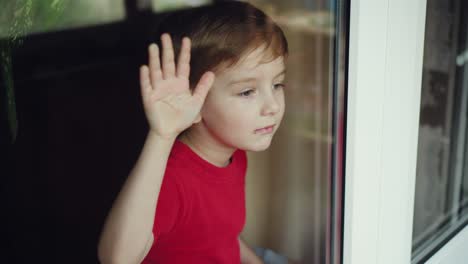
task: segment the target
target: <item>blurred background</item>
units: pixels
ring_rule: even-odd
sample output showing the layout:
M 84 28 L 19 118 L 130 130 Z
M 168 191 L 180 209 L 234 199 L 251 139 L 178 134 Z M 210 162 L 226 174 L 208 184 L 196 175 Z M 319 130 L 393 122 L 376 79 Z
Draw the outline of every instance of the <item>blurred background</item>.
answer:
M 6 263 L 97 263 L 97 243 L 106 215 L 140 153 L 148 129 L 140 99 L 138 73 L 139 66 L 147 62 L 147 48 L 159 21 L 167 14 L 188 8 L 209 4 L 214 1 L 112 0 L 41 0 L 0 0 L 0 42 L 2 66 L 0 85 L 2 108 L 1 141 L 7 153 L 1 193 L 6 212 L 1 232 Z M 248 153 L 249 163 L 246 182 L 247 222 L 241 235 L 249 245 L 270 248 L 302 263 L 339 263 L 341 256 L 343 142 L 345 83 L 345 69 L 347 57 L 347 1 L 329 0 L 262 0 L 250 2 L 266 12 L 283 28 L 289 43 L 288 73 L 286 77 L 286 114 L 269 150 L 259 153 Z

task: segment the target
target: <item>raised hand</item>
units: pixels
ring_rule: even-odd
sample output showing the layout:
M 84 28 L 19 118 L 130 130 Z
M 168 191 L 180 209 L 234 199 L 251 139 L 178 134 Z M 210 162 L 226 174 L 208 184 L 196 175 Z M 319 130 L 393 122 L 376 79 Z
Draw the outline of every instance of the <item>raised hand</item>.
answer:
M 168 139 L 173 139 L 184 130 L 193 124 L 200 121 L 199 113 L 207 95 L 214 81 L 215 76 L 213 72 L 209 71 L 205 72 L 201 77 L 192 94 L 189 85 L 191 40 L 187 37 L 183 38 L 177 65 L 177 70 L 174 60 L 174 52 L 170 35 L 166 33 L 161 35 L 162 49 L 162 69 L 160 62 L 159 49 L 156 44 L 149 45 L 149 67 L 143 64 L 140 68 L 140 83 L 142 99 L 145 113 L 151 132 Z

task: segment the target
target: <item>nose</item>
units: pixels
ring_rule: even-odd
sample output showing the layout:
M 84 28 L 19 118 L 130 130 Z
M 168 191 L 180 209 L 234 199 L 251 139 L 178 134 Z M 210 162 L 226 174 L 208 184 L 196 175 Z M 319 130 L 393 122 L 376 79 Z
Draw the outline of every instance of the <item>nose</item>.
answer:
M 275 96 L 271 94 L 267 94 L 265 97 L 264 102 L 262 106 L 261 114 L 264 115 L 275 115 L 280 109 L 280 101 L 279 103 L 280 98 L 275 98 Z

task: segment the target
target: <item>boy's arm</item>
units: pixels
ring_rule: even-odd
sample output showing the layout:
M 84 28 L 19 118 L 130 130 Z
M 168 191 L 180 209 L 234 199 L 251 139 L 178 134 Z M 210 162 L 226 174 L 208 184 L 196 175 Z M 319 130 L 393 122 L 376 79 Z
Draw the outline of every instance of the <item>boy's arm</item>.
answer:
M 240 249 L 241 261 L 242 264 L 264 264 L 264 263 L 254 252 L 246 243 L 242 241 L 241 237 L 239 236 L 238 240 L 239 240 Z
M 170 151 L 175 140 L 174 138 L 169 140 L 158 137 L 149 131 L 141 153 L 134 167 L 125 182 L 113 204 L 111 209 L 107 216 L 103 229 L 100 236 L 98 248 L 98 256 L 101 263 L 138 263 L 146 256 L 143 256 L 153 239 L 152 227 L 154 223 L 156 206 Z

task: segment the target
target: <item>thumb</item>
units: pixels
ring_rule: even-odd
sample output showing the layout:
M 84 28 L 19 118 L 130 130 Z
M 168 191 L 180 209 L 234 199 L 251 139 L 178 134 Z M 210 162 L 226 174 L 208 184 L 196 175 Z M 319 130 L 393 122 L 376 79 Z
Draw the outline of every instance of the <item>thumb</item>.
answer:
M 202 118 L 200 113 L 199 112 L 195 120 L 194 119 L 194 123 L 199 123 L 200 122 Z
M 202 103 L 204 102 L 207 95 L 214 82 L 215 75 L 213 72 L 209 71 L 204 73 L 194 90 L 194 92 L 193 96 L 195 97 Z

